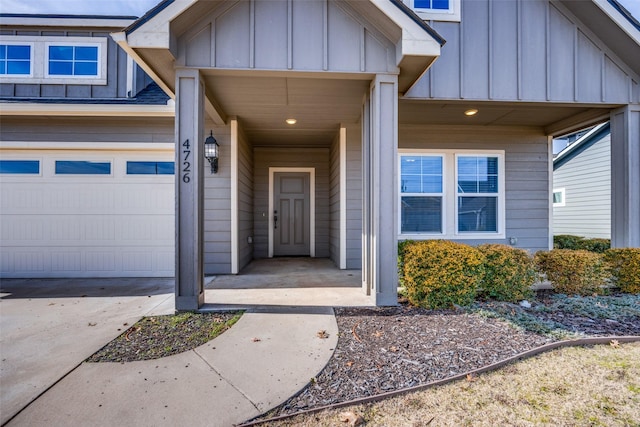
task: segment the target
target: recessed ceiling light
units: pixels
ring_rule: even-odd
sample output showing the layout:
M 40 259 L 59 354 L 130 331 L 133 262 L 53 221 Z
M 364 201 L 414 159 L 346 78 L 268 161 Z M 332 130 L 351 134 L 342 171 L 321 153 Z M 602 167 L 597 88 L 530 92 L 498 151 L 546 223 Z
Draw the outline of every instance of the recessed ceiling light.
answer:
M 478 109 L 469 109 L 464 112 L 464 114 L 467 116 L 473 116 L 477 114 L 478 113 Z
M 297 120 L 294 118 L 289 118 L 285 120 L 287 124 L 292 125 L 293 125 L 297 123 Z

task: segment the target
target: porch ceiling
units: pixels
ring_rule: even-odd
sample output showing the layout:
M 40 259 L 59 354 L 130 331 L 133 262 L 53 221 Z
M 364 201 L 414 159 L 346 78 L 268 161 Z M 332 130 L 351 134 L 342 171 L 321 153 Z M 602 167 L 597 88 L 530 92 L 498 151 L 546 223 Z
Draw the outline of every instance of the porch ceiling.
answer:
M 457 101 L 433 101 L 401 99 L 399 103 L 399 123 L 404 124 L 458 125 L 501 126 L 523 126 L 540 127 L 549 135 L 557 135 L 570 129 L 583 126 L 608 118 L 610 110 L 615 105 L 607 106 L 599 105 L 598 108 L 583 105 L 520 103 Z M 463 113 L 469 109 L 477 109 L 478 113 L 473 116 L 467 116 Z
M 254 146 L 279 146 L 328 147 L 336 137 L 340 123 L 354 123 L 358 121 L 361 114 L 363 96 L 368 90 L 370 84 L 369 80 L 303 78 L 271 76 L 236 76 L 205 74 L 205 80 L 208 96 L 214 99 L 228 117 L 237 116 L 244 132 Z M 295 118 L 298 122 L 291 126 L 284 121 L 288 118 Z

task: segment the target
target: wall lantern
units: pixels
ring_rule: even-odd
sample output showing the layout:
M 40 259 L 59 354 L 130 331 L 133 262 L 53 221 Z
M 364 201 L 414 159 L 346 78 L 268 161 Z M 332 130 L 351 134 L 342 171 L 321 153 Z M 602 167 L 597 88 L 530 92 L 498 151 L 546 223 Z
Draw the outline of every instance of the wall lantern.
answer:
M 204 143 L 204 156 L 209 162 L 211 166 L 211 173 L 213 174 L 217 173 L 218 169 L 219 145 L 213 135 L 211 130 L 210 136 L 207 137 Z

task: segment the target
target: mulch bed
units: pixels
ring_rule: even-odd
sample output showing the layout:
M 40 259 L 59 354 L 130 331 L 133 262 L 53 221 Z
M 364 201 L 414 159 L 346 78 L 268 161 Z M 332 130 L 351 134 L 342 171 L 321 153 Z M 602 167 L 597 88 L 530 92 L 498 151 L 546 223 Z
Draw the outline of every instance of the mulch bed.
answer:
M 415 386 L 446 378 L 491 364 L 553 341 L 577 336 L 640 335 L 640 297 L 631 295 L 631 315 L 611 316 L 611 312 L 589 316 L 572 313 L 568 306 L 549 300 L 545 292 L 541 292 L 532 309 L 525 310 L 517 304 L 499 303 L 499 310 L 493 311 L 492 303 L 478 303 L 473 308 L 447 311 L 432 311 L 405 305 L 389 308 L 336 308 L 337 321 L 340 333 L 337 347 L 333 356 L 325 368 L 303 391 L 263 417 L 264 419 Z M 518 315 L 522 316 L 526 312 L 526 322 L 517 327 Z M 537 330 L 537 321 L 546 326 Z M 505 317 L 500 314 L 500 310 L 507 312 Z

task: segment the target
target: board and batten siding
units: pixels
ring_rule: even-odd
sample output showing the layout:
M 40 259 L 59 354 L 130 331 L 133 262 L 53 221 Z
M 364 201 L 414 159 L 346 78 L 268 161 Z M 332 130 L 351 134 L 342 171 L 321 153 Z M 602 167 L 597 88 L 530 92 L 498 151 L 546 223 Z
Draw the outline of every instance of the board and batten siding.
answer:
M 515 246 L 532 252 L 549 249 L 550 204 L 549 199 L 549 161 L 548 139 L 541 129 L 535 128 L 458 126 L 460 127 L 438 126 L 401 125 L 399 131 L 399 149 L 495 150 L 505 150 L 505 208 L 506 212 L 505 231 L 505 239 L 460 239 L 461 242 L 471 244 L 492 243 L 509 244 L 509 238 L 517 238 Z
M 315 257 L 330 257 L 329 241 L 330 231 L 330 183 L 329 172 L 330 148 L 269 148 L 255 147 L 254 153 L 254 258 L 268 258 L 268 252 L 269 238 L 268 234 L 269 218 L 272 213 L 268 211 L 269 205 L 269 167 L 315 167 L 316 181 L 316 225 L 315 229 L 316 237 Z
M 253 150 L 243 131 L 241 126 L 239 126 L 238 139 L 238 225 L 238 258 L 240 270 L 250 262 L 253 258 L 253 244 L 249 242 L 249 238 L 253 239 L 253 223 L 254 219 L 253 202 Z
M 553 235 L 568 234 L 592 238 L 611 238 L 611 175 L 610 134 L 608 134 L 553 171 L 553 185 L 554 191 L 563 188 L 565 192 L 565 206 L 553 206 Z
M 127 55 L 112 39 L 109 31 L 101 30 L 69 29 L 51 29 L 45 30 L 41 28 L 27 29 L 15 29 L 5 28 L 0 31 L 0 35 L 42 37 L 46 42 L 46 37 L 98 37 L 107 39 L 107 84 L 24 84 L 0 83 L 0 97 L 39 98 L 68 98 L 91 99 L 103 99 L 126 98 L 130 96 L 127 92 Z M 136 64 L 138 74 L 144 74 Z M 145 88 L 138 85 L 137 91 Z
M 327 0 L 299 1 L 276 0 L 268 1 L 251 0 L 234 2 L 224 2 L 178 38 L 176 63 L 191 67 L 245 69 L 366 72 L 396 72 L 395 45 L 373 25 L 364 21 L 361 15 L 351 8 L 348 3 Z
M 437 61 L 406 95 L 410 98 L 484 100 L 587 103 L 640 103 L 640 78 L 584 25 L 561 4 L 544 0 L 493 1 L 489 0 L 462 0 L 461 22 L 428 22 L 432 27 L 447 40 Z

